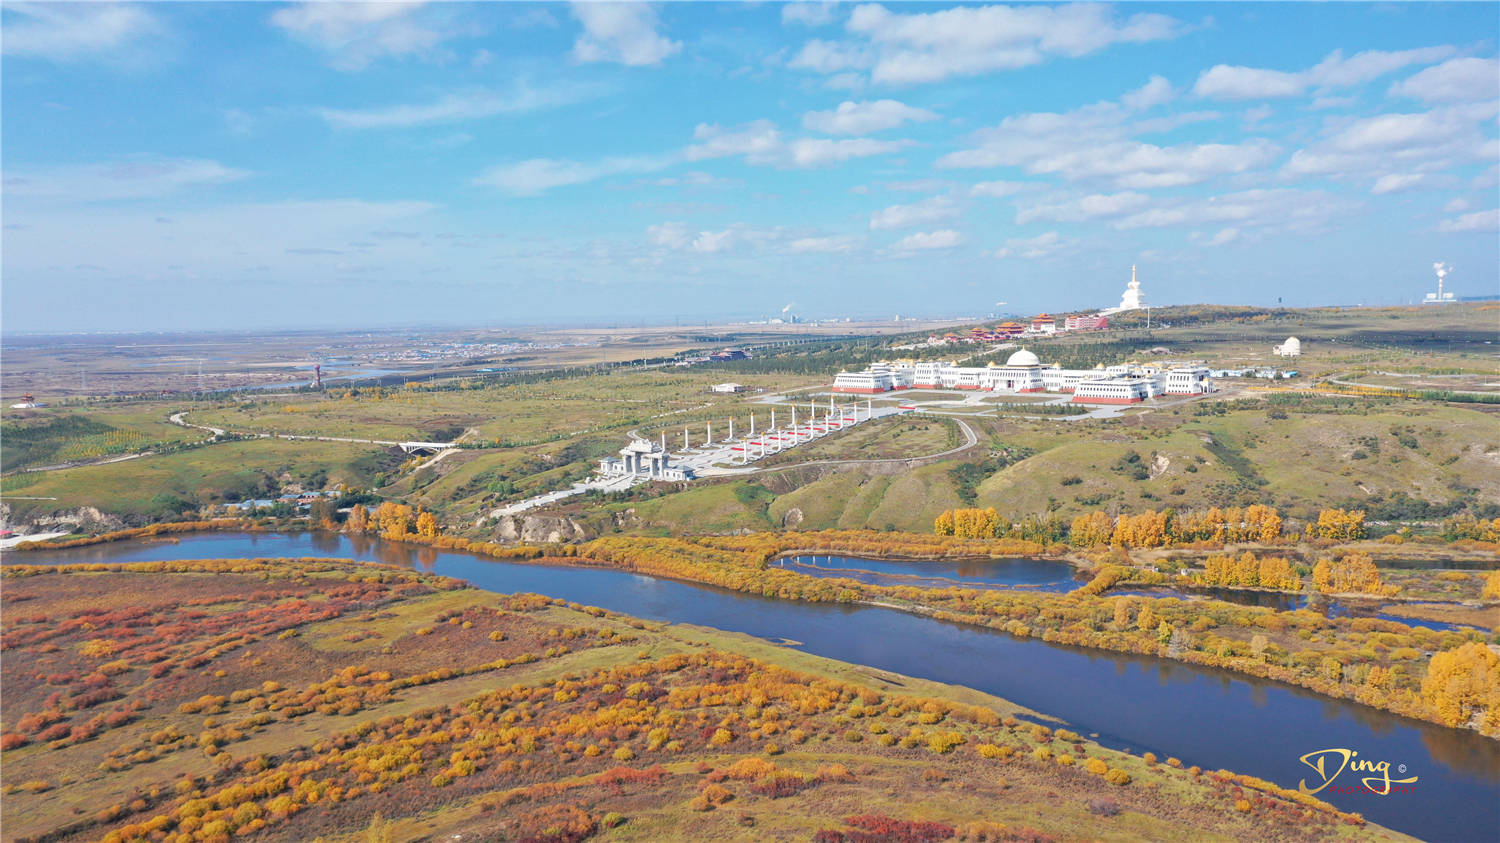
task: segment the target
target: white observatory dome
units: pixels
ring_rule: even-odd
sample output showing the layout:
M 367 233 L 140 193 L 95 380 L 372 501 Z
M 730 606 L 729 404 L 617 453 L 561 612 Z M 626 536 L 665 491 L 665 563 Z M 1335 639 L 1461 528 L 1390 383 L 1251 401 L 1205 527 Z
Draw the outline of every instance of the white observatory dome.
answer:
M 1283 345 L 1284 349 L 1289 352 L 1300 352 L 1301 344 L 1299 339 L 1293 336 L 1288 338 Z
M 1008 359 L 1006 365 L 1012 367 L 1040 366 L 1039 358 L 1033 353 L 1024 349 L 1021 349 L 1012 354 Z

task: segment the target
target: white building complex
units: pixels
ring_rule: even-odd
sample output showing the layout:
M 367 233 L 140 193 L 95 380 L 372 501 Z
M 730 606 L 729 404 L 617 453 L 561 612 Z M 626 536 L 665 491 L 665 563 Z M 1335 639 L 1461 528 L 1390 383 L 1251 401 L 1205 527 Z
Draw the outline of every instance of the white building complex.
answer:
M 975 390 L 1011 394 L 1054 392 L 1072 394 L 1074 401 L 1081 403 L 1133 403 L 1162 395 L 1202 395 L 1215 391 L 1209 370 L 1202 366 L 1182 366 L 1167 368 L 1152 366 L 1120 365 L 1090 369 L 1064 369 L 1054 366 L 1044 366 L 1033 352 L 1022 349 L 1012 353 L 1004 364 L 969 368 L 945 361 L 901 362 L 879 362 L 860 372 L 840 372 L 834 380 L 833 391 L 841 393 L 874 394 L 906 389 Z
M 1299 339 L 1293 336 L 1288 338 L 1285 342 L 1273 348 L 1273 353 L 1278 356 L 1287 357 L 1297 357 L 1301 355 L 1301 344 Z

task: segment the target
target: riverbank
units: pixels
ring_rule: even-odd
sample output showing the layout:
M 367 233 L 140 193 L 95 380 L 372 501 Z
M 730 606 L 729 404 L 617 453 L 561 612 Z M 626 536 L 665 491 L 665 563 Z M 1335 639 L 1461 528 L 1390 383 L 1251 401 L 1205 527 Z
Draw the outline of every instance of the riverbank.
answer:
M 1280 682 L 1409 717 L 1500 737 L 1500 731 L 1482 715 L 1459 720 L 1440 712 L 1424 695 L 1423 682 L 1431 656 L 1486 637 L 1478 631 L 1436 631 L 1385 620 L 1320 617 L 1209 600 L 1185 601 L 1170 597 L 1092 595 L 1086 589 L 1064 594 L 1009 589 L 927 588 L 873 585 L 851 579 L 816 577 L 768 564 L 791 550 L 821 546 L 821 553 L 879 553 L 881 549 L 908 556 L 1007 556 L 1040 548 L 1036 543 L 1011 540 L 972 540 L 911 534 L 828 531 L 817 533 L 773 533 L 734 537 L 676 538 L 611 538 L 553 548 L 502 545 L 446 536 L 427 538 L 405 535 L 403 543 L 509 559 L 530 559 L 549 563 L 607 567 L 780 599 L 826 603 L 886 603 L 943 620 L 1000 630 L 1013 635 L 1121 653 L 1143 654 Z M 133 537 L 179 532 L 173 524 L 127 532 Z M 219 521 L 215 529 L 231 529 L 234 521 Z
M 450 552 L 369 537 L 312 532 L 295 534 L 205 534 L 170 543 L 129 543 L 33 556 L 37 563 L 98 565 L 129 561 L 170 562 L 206 558 L 338 557 L 355 561 L 392 563 L 405 569 L 460 578 L 482 589 L 505 593 L 536 592 L 657 621 L 704 625 L 743 633 L 816 655 L 874 667 L 881 671 L 972 687 L 1066 720 L 1071 728 L 1115 749 L 1180 756 L 1185 764 L 1236 769 L 1291 788 L 1308 772 L 1296 755 L 1321 746 L 1357 747 L 1362 757 L 1399 759 L 1422 777 L 1421 800 L 1354 793 L 1336 793 L 1327 798 L 1345 811 L 1358 811 L 1380 823 L 1436 840 L 1467 840 L 1500 832 L 1500 742 L 1474 740 L 1470 733 L 1416 721 L 1272 681 L 1147 655 L 1117 653 L 900 611 L 848 603 L 782 600 L 601 565 L 536 564 L 534 559 L 499 565 L 466 551 Z M 1136 606 L 1172 602 L 1141 600 Z
M 66 654 L 64 668 L 86 665 L 98 643 L 98 607 L 117 620 L 149 613 L 176 630 L 172 639 L 114 637 L 109 684 L 122 713 L 53 741 L 18 732 L 5 738 L 7 833 L 17 839 L 144 837 L 156 832 L 268 833 L 293 838 L 382 835 L 517 837 L 533 822 L 595 822 L 621 829 L 624 839 L 804 838 L 848 815 L 943 825 L 970 838 L 998 834 L 1109 837 L 1262 839 L 1314 830 L 1327 839 L 1411 840 L 1324 801 L 1255 777 L 1109 748 L 1076 733 L 1027 720 L 1035 713 L 989 694 L 790 650 L 750 636 L 684 624 L 660 623 L 538 595 L 496 595 L 441 576 L 347 561 L 269 559 L 4 568 L 7 601 L 22 593 L 35 618 L 10 621 L 4 677 L 12 710 L 25 714 L 69 676 L 40 677 L 39 662 Z M 287 596 L 324 597 L 312 614 Z M 95 595 L 97 606 L 78 612 L 79 590 Z M 166 661 L 152 659 L 163 643 L 172 649 Z

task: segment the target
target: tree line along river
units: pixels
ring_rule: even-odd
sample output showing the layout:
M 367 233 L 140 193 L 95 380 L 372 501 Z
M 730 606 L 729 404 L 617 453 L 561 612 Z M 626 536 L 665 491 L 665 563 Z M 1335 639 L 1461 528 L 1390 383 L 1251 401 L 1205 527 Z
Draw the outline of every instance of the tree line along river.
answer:
M 317 532 L 293 534 L 201 534 L 170 540 L 129 541 L 65 550 L 6 554 L 5 562 L 39 564 L 287 557 L 331 557 L 412 567 L 468 581 L 480 588 L 501 593 L 533 592 L 651 620 L 707 626 L 780 641 L 808 653 L 916 677 L 975 688 L 1067 722 L 1069 727 L 1114 748 L 1180 758 L 1186 764 L 1250 774 L 1294 789 L 1304 777 L 1314 787 L 1322 780 L 1299 758 L 1331 747 L 1357 751 L 1361 759 L 1390 762 L 1393 778 L 1419 778 L 1408 790 L 1383 796 L 1359 790 L 1356 774 L 1346 771 L 1338 780 L 1319 797 L 1378 823 L 1424 839 L 1462 841 L 1500 840 L 1500 742 L 1269 681 L 1163 659 L 1054 644 L 885 608 L 781 601 L 610 569 L 516 563 L 360 537 Z M 1069 572 L 1038 567 L 1057 563 L 1029 560 L 1013 568 L 1016 585 L 1044 586 L 1069 579 Z M 974 568 L 927 571 L 943 577 L 1005 580 L 1004 570 Z M 836 566 L 871 563 L 875 560 L 844 560 Z

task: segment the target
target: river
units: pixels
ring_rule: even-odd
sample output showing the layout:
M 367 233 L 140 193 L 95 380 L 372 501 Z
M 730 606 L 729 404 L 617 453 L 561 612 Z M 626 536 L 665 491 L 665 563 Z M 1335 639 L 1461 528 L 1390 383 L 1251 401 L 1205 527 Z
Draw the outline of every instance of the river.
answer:
M 1500 743 L 1473 733 L 1439 727 L 1282 684 L 1170 661 L 1059 645 L 883 608 L 779 601 L 613 570 L 490 561 L 468 554 L 323 533 L 294 534 L 204 534 L 175 539 L 122 542 L 68 550 L 6 555 L 6 563 L 118 562 L 211 558 L 334 557 L 394 564 L 463 579 L 483 589 L 501 592 L 535 592 L 653 620 L 703 625 L 778 640 L 809 653 L 988 692 L 1062 720 L 1111 747 L 1178 757 L 1186 764 L 1250 774 L 1294 789 L 1304 777 L 1321 781 L 1298 757 L 1318 750 L 1341 748 L 1357 751 L 1361 760 L 1389 761 L 1393 778 L 1418 777 L 1410 792 L 1386 795 L 1326 790 L 1317 795 L 1347 811 L 1358 811 L 1374 822 L 1426 839 L 1462 841 L 1500 840 Z M 1358 786 L 1354 773 L 1344 772 L 1335 786 Z

